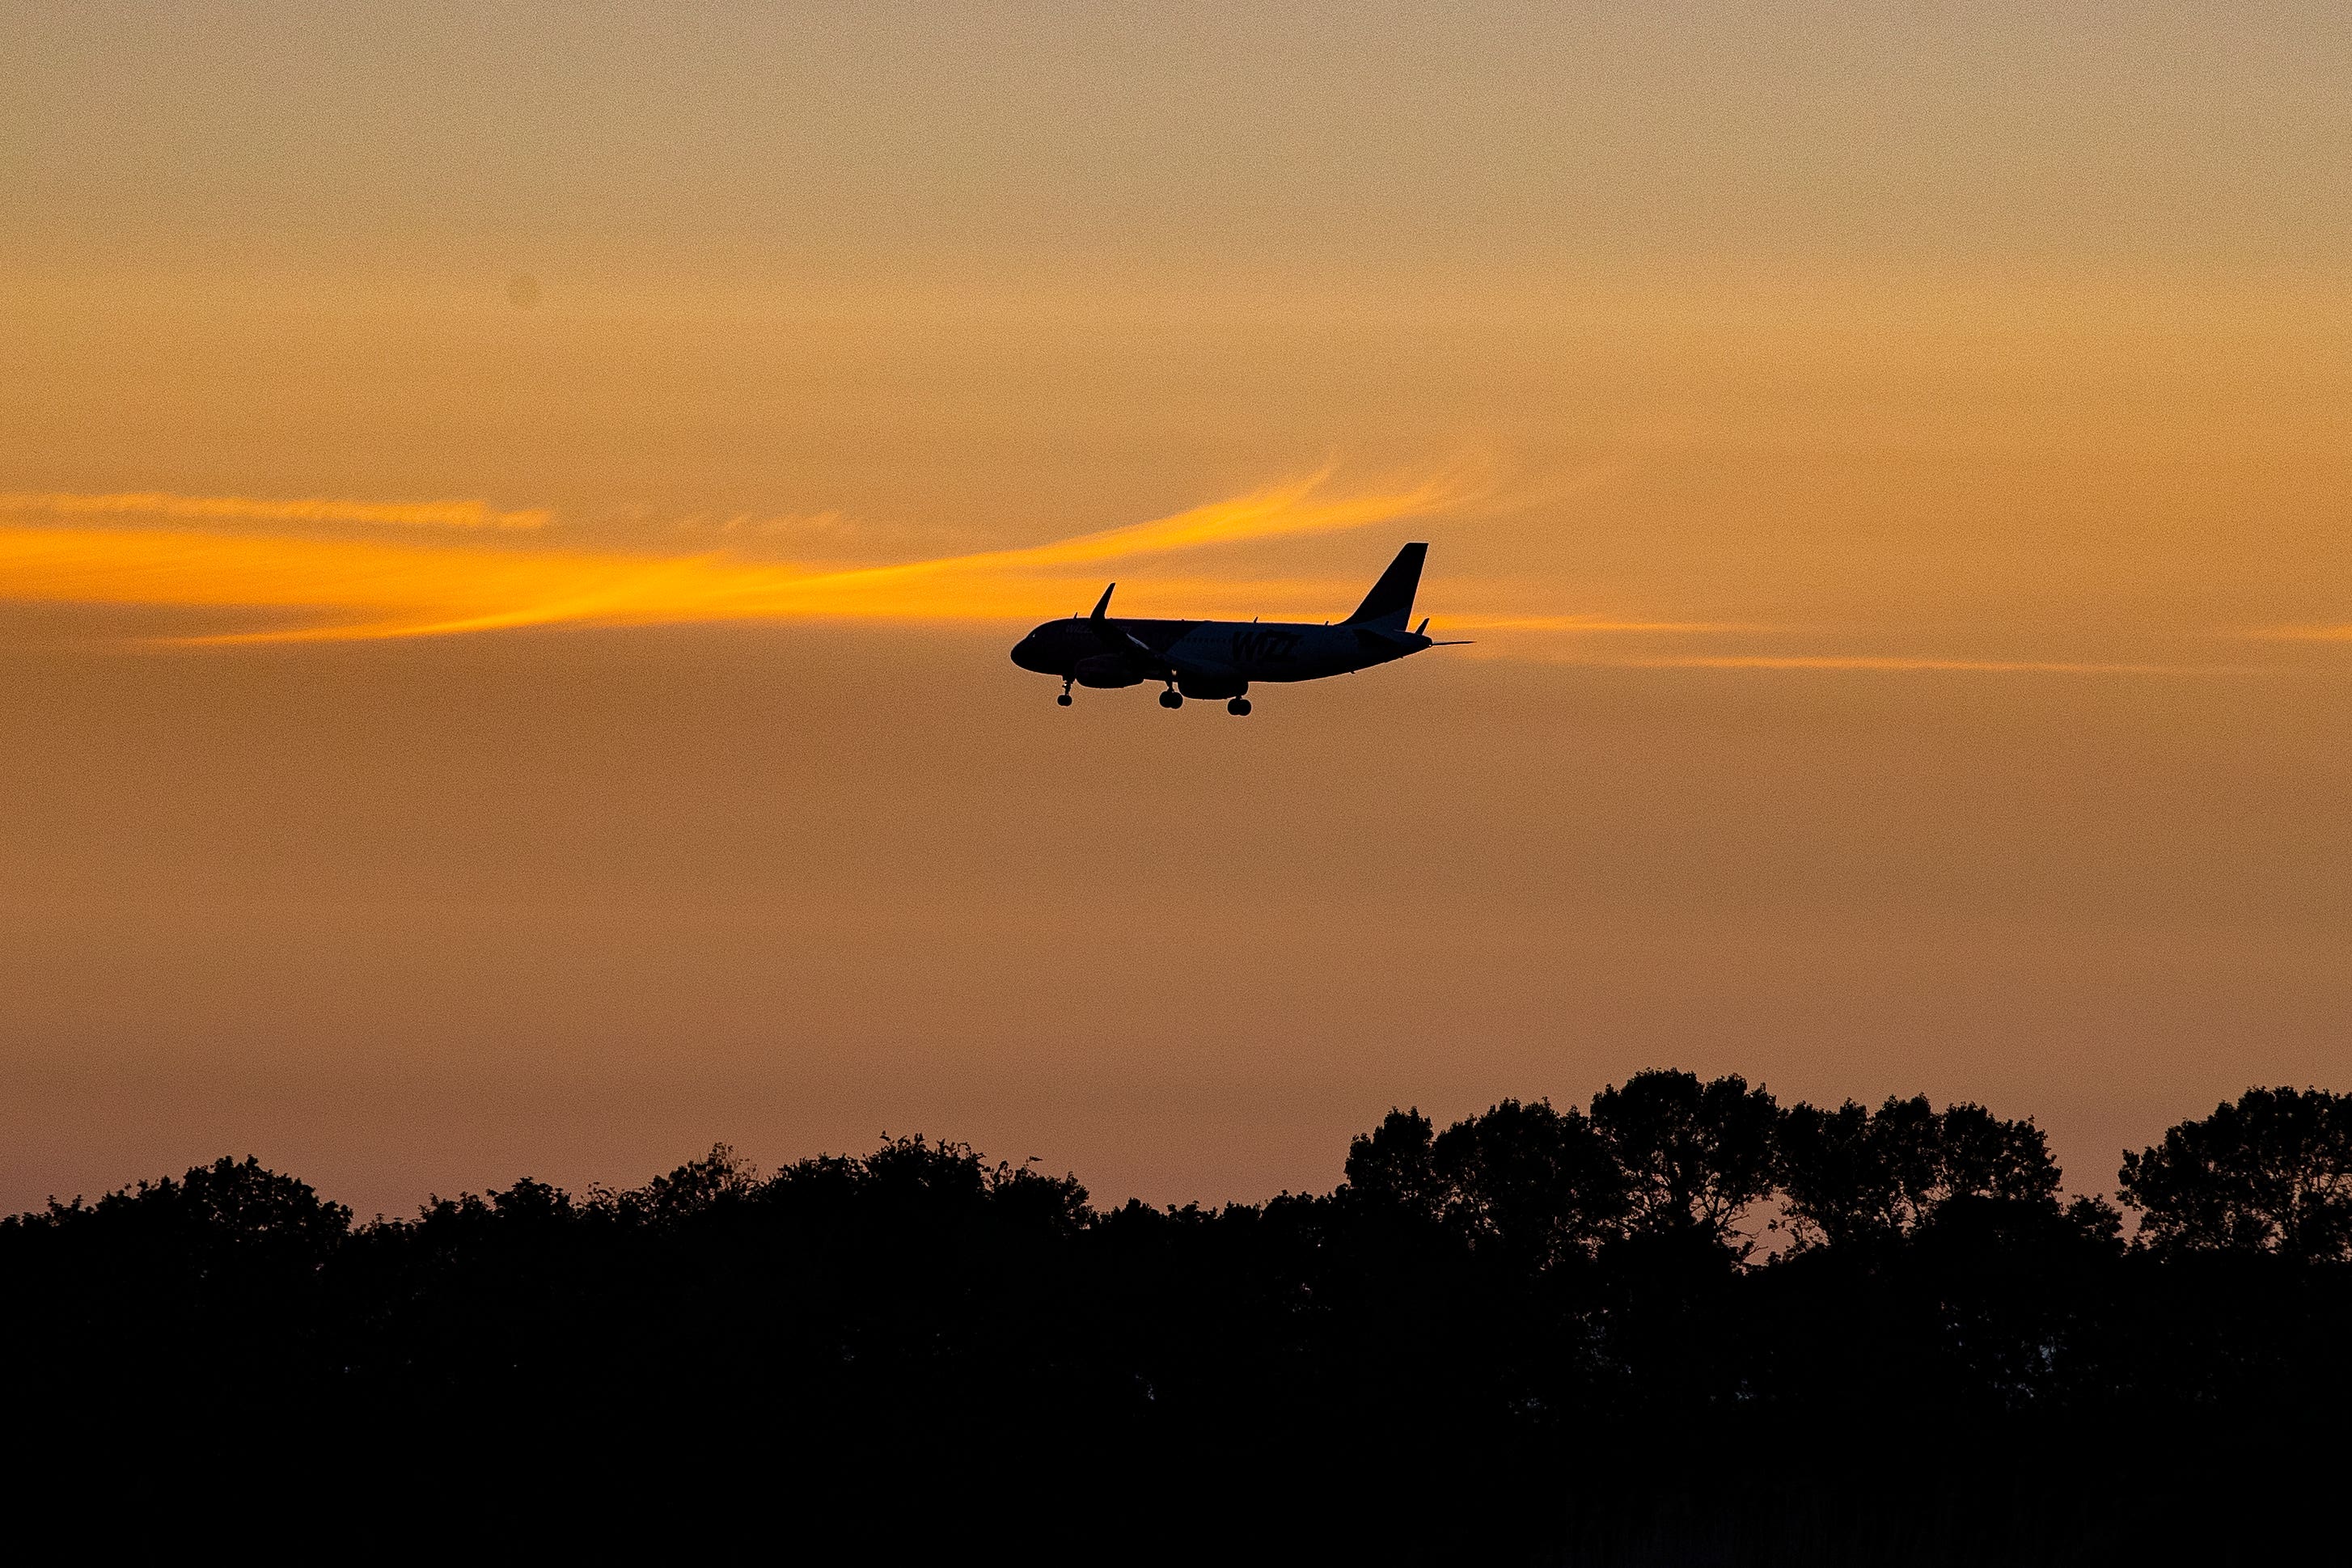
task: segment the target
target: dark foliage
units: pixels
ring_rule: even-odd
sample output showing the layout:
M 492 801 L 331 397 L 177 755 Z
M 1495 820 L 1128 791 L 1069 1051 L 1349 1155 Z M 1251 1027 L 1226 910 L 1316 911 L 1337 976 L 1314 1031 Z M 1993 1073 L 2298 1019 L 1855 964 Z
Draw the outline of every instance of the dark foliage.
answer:
M 1874 1113 L 1850 1100 L 1832 1112 L 1801 1104 L 1790 1108 L 1779 1129 L 1779 1183 L 1798 1246 L 1865 1246 L 1907 1237 L 1956 1200 L 1978 1197 L 2055 1210 L 2061 1175 L 2048 1155 L 2044 1135 L 2030 1122 L 2001 1122 L 1979 1106 L 1960 1103 L 1937 1113 L 1924 1095 L 1906 1100 L 1890 1098 Z
M 2220 1104 L 2210 1117 L 2174 1127 L 2158 1146 L 2125 1155 L 2118 1186 L 2127 1200 L 2144 1212 L 2142 1238 L 2162 1252 L 2209 1250 L 2272 1252 L 2304 1260 L 2343 1260 L 2352 1253 L 2352 1098 L 2325 1092 L 2260 1088 L 2248 1091 L 2237 1103 Z
M 1353 1142 L 1335 1191 L 1218 1208 L 1094 1207 L 1076 1181 L 917 1137 L 761 1174 L 721 1147 L 634 1191 L 570 1194 L 531 1179 L 368 1225 L 248 1159 L 0 1221 L 0 1322 L 13 1348 L 12 1413 L 51 1458 L 47 1497 L 97 1540 L 142 1516 L 176 1540 L 282 1530 L 304 1544 L 685 1542 L 722 1526 L 758 1530 L 770 1547 L 1130 1558 L 1204 1554 L 1618 1563 L 2263 1562 L 2316 1514 L 2342 1458 L 2328 1430 L 2352 1383 L 2352 1262 L 2345 1261 L 2346 1103 L 2331 1094 L 2260 1089 L 2126 1160 L 2120 1190 L 2143 1216 L 2132 1244 L 2103 1199 L 2062 1202 L 2042 1133 L 1972 1105 L 1782 1106 L 1739 1079 L 1648 1071 L 1575 1109 L 1511 1100 L 1443 1130 L 1405 1110 Z

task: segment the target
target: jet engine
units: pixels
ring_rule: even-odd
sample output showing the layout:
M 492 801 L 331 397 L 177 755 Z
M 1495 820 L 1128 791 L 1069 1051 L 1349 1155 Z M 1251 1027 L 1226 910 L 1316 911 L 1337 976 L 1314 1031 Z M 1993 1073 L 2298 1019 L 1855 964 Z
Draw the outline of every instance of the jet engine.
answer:
M 1118 688 L 1141 684 L 1144 677 L 1124 657 L 1107 654 L 1089 657 L 1079 661 L 1075 667 L 1075 678 L 1081 686 L 1098 689 Z

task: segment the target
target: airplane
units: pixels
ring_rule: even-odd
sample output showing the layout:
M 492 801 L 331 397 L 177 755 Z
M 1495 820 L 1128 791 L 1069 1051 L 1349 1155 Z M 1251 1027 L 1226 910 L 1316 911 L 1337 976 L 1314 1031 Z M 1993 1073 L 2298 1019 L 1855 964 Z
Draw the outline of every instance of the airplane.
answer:
M 1045 622 L 1012 648 L 1011 660 L 1022 669 L 1062 677 L 1058 706 L 1072 706 L 1071 687 L 1121 688 L 1157 679 L 1166 685 L 1158 700 L 1163 708 L 1179 709 L 1186 697 L 1225 701 L 1230 715 L 1248 715 L 1250 685 L 1297 682 L 1357 672 L 1433 647 L 1465 644 L 1430 639 L 1427 620 L 1406 631 L 1428 545 L 1418 541 L 1404 545 L 1352 615 L 1336 624 L 1147 620 L 1109 617 L 1108 612 L 1116 581 L 1108 587 L 1089 615 Z

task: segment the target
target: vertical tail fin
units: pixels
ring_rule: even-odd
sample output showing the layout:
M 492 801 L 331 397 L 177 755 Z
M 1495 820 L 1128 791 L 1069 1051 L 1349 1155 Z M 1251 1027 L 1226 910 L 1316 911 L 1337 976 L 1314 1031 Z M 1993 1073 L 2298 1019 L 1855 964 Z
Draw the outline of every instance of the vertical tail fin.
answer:
M 1405 544 L 1360 605 L 1343 624 L 1385 627 L 1402 632 L 1410 614 L 1427 549 L 1426 542 Z

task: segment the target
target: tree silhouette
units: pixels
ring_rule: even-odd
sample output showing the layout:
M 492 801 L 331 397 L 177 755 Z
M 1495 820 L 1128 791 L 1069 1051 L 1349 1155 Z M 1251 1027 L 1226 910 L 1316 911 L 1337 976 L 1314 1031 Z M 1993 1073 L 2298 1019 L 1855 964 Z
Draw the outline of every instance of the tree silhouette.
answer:
M 1743 1077 L 1730 1074 L 1705 1083 L 1687 1071 L 1655 1070 L 1634 1074 L 1622 1087 L 1606 1087 L 1592 1101 L 1591 1122 L 1623 1176 L 1628 1229 L 1647 1234 L 1690 1233 L 1744 1256 L 1748 1248 L 1732 1238 L 1748 1207 L 1772 1193 L 1780 1110 L 1767 1090 L 1749 1088 Z
M 2045 1207 L 2054 1214 L 2061 1174 L 2048 1154 L 2045 1135 L 2029 1120 L 2005 1122 L 1975 1104 L 1955 1104 L 1937 1113 L 1923 1095 L 1888 1099 L 1874 1113 L 1849 1100 L 1832 1112 L 1801 1103 L 1790 1107 L 1780 1132 L 1779 1180 L 1790 1225 L 1801 1246 L 1847 1246 L 1885 1241 L 1907 1235 L 1955 1198 L 1974 1197 Z
M 2088 1197 L 2059 1208 L 2059 1174 L 2033 1123 L 1914 1098 L 1785 1110 L 1741 1079 L 1656 1071 L 1601 1092 L 1587 1111 L 1508 1098 L 1444 1127 L 1400 1109 L 1349 1145 L 1339 1187 L 1217 1207 L 1093 1207 L 1079 1182 L 919 1135 L 760 1171 L 722 1145 L 631 1190 L 572 1193 L 530 1177 L 368 1224 L 249 1157 L 0 1220 L 0 1332 L 12 1343 L 11 1421 L 78 1461 L 134 1436 L 228 1506 L 284 1523 L 306 1505 L 362 1511 L 308 1537 L 329 1545 L 412 1516 L 442 1539 L 458 1506 L 499 1507 L 516 1532 L 745 1515 L 828 1544 L 845 1529 L 985 1556 L 1044 1542 L 1044 1555 L 1197 1558 L 1239 1539 L 1298 1556 L 1591 1563 L 2279 1561 L 2265 1530 L 2313 1517 L 2335 1482 L 2336 1446 L 2305 1434 L 2352 1400 L 2352 1145 L 2345 1100 L 2315 1091 L 2256 1090 L 2126 1159 L 2124 1195 L 2142 1210 L 2141 1246 L 2126 1250 L 2114 1207 Z M 1740 1240 L 1745 1214 L 1775 1197 L 1800 1245 L 1759 1260 Z M 94 1467 L 120 1510 L 157 1468 Z M 397 1473 L 413 1484 L 368 1491 L 349 1476 Z M 289 1485 L 305 1458 L 340 1471 Z
M 1433 1146 L 1433 1132 L 1432 1121 L 1416 1109 L 1391 1111 L 1375 1130 L 1352 1138 L 1343 1168 L 1345 1183 L 1354 1196 L 1416 1214 L 1434 1217 L 1446 1196 L 1435 1167 Z
M 1482 1114 L 1458 1123 L 1435 1138 L 1431 1160 L 1442 1188 L 1444 1218 L 1475 1246 L 1499 1249 L 1505 1255 L 1538 1269 L 1583 1253 L 1621 1218 L 1627 1207 L 1623 1181 L 1591 1123 L 1580 1111 L 1557 1112 L 1547 1101 L 1525 1103 L 1506 1099 Z
M 706 1155 L 649 1182 L 644 1188 L 613 1198 L 617 1206 L 652 1223 L 678 1223 L 722 1204 L 745 1201 L 760 1188 L 760 1176 L 757 1167 L 739 1159 L 730 1146 L 719 1143 Z
M 102 1197 L 95 1206 L 50 1204 L 45 1218 L 55 1228 L 89 1228 L 89 1235 L 127 1242 L 158 1260 L 174 1259 L 198 1277 L 236 1265 L 313 1266 L 323 1261 L 345 1235 L 352 1218 L 348 1207 L 320 1199 L 312 1188 L 298 1179 L 268 1171 L 250 1155 L 240 1162 L 225 1155 L 210 1166 L 192 1168 L 177 1180 L 168 1176 Z
M 2158 1145 L 2125 1155 L 2117 1184 L 2124 1199 L 2143 1212 L 2138 1241 L 2157 1253 L 2210 1250 L 2274 1252 L 2301 1261 L 2340 1260 L 2352 1254 L 2352 1097 L 2315 1090 L 2253 1088 L 2206 1118 L 2173 1126 Z

